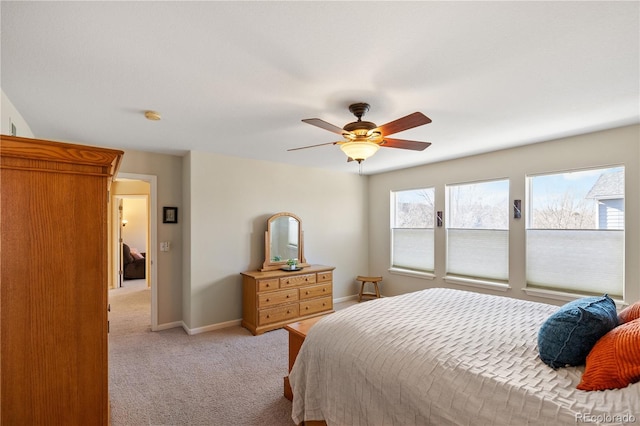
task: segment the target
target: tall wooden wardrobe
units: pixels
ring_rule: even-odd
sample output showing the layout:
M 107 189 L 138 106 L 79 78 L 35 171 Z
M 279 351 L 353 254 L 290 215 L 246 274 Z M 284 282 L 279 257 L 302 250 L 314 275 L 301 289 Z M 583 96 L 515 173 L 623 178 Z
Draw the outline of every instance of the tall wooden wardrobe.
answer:
M 107 425 L 109 421 L 108 370 L 107 209 L 109 184 L 121 161 L 122 151 L 1 135 L 0 140 L 0 265 L 0 424 L 7 425 L 62 424 L 67 425 Z

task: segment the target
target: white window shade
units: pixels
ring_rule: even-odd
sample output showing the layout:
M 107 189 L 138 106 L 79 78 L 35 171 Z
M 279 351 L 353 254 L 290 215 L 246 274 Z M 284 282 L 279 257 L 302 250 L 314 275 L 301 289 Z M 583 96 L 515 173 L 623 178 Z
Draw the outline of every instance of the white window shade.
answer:
M 421 271 L 434 271 L 434 230 L 427 228 L 394 228 L 392 232 L 393 267 Z
M 447 273 L 449 274 L 504 281 L 508 281 L 508 245 L 509 235 L 508 230 L 476 229 L 447 229 Z
M 420 188 L 415 189 L 391 192 L 391 267 L 399 269 L 430 273 L 434 271 L 434 198 L 435 188 Z
M 624 261 L 624 231 L 620 230 L 527 230 L 527 285 L 567 291 L 576 291 L 598 294 L 607 293 L 612 296 L 622 296 Z

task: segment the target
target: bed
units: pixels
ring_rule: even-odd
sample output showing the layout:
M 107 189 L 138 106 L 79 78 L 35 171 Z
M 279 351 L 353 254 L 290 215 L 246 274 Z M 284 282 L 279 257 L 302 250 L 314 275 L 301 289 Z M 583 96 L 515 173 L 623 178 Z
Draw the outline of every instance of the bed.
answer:
M 585 367 L 550 368 L 539 359 L 537 348 L 537 335 L 542 323 L 560 307 L 551 305 L 458 290 L 437 288 L 365 302 L 334 313 L 321 320 L 309 331 L 289 377 L 293 393 L 292 419 L 298 424 L 304 421 L 324 421 L 329 425 L 497 425 L 622 424 L 640 422 L 640 382 L 622 389 L 586 392 L 576 389 Z

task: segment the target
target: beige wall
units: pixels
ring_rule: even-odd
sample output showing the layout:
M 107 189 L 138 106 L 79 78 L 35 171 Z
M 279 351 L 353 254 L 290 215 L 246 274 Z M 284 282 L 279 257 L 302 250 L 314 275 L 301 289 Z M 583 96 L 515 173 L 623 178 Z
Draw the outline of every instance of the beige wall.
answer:
M 376 175 L 370 178 L 369 193 L 369 254 L 370 274 L 383 276 L 383 295 L 394 295 L 431 287 L 450 287 L 466 289 L 462 286 L 446 283 L 443 279 L 445 268 L 445 228 L 436 228 L 435 235 L 436 252 L 434 280 L 393 274 L 388 271 L 390 263 L 390 191 L 435 186 L 436 192 L 436 210 L 446 211 L 444 189 L 446 184 L 498 178 L 510 178 L 510 198 L 525 200 L 525 175 L 598 166 L 625 164 L 625 209 L 626 213 L 625 270 L 626 281 L 625 298 L 629 301 L 640 300 L 640 196 L 640 126 L 636 125 L 607 131 L 599 132 L 448 161 Z M 518 298 L 560 304 L 565 302 L 528 297 L 523 290 L 525 286 L 525 217 L 519 220 L 511 219 L 509 247 L 510 290 L 506 293 L 496 293 Z M 465 287 L 467 289 L 491 293 L 493 291 Z
M 157 242 L 166 241 L 171 241 L 171 250 L 167 252 L 160 252 L 159 247 L 155 247 L 157 272 L 158 318 L 158 326 L 182 321 L 182 217 L 182 157 L 176 156 L 129 150 L 125 150 L 119 173 L 153 175 L 157 177 Z M 162 206 L 175 206 L 179 208 L 179 224 L 162 224 Z
M 367 177 L 254 160 L 237 158 L 202 152 L 192 153 L 185 157 L 185 199 L 189 198 L 187 230 L 185 234 L 185 249 L 190 255 L 185 257 L 184 322 L 190 329 L 237 320 L 242 317 L 241 282 L 240 272 L 260 268 L 264 260 L 264 234 L 268 217 L 279 212 L 291 212 L 301 217 L 304 235 L 307 262 L 335 266 L 334 279 L 334 299 L 356 294 L 355 276 L 367 273 Z
M 259 268 L 263 261 L 265 225 L 269 215 L 282 211 L 289 211 L 301 217 L 305 233 L 306 257 L 309 262 L 335 266 L 335 299 L 356 294 L 355 276 L 360 274 L 383 275 L 383 294 L 393 295 L 435 286 L 448 286 L 442 279 L 444 268 L 444 230 L 436 229 L 436 279 L 429 280 L 389 274 L 389 191 L 427 186 L 436 186 L 436 208 L 444 211 L 444 185 L 448 183 L 507 177 L 511 179 L 511 198 L 525 199 L 524 177 L 528 174 L 623 163 L 626 167 L 626 300 L 640 300 L 640 135 L 640 126 L 635 126 L 595 133 L 366 177 L 198 152 L 183 157 L 127 150 L 119 172 L 157 176 L 157 241 L 171 241 L 172 249 L 168 253 L 157 250 L 158 286 L 158 325 L 182 323 L 193 329 L 241 319 L 241 271 Z M 524 291 L 524 220 L 511 222 L 510 251 L 511 290 L 505 295 L 527 299 Z M 16 122 L 19 136 L 34 137 L 27 124 L 2 92 L 2 132 L 6 134 L 10 116 Z M 162 224 L 162 206 L 178 206 L 179 224 Z

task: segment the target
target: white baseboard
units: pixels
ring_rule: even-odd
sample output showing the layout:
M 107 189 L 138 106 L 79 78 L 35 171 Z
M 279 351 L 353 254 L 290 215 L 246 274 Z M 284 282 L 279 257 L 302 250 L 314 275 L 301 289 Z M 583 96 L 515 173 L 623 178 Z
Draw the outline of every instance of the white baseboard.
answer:
M 194 335 L 202 333 L 221 329 L 234 326 L 240 326 L 242 321 L 241 319 L 214 324 L 191 329 L 182 321 L 176 321 L 159 325 L 154 331 L 160 331 L 178 327 L 182 327 L 188 335 Z M 338 303 L 357 300 L 359 294 L 357 294 L 335 299 L 334 299 L 333 303 Z
M 358 294 L 356 294 L 354 295 L 348 296 L 336 299 L 333 300 L 334 304 L 358 299 Z
M 238 319 L 239 320 L 234 320 L 221 323 L 214 324 L 206 326 L 194 328 L 192 329 L 188 328 L 184 322 L 182 322 L 182 326 L 187 334 L 192 335 L 198 334 L 225 328 L 233 326 L 237 326 L 241 325 L 242 320 Z
M 183 326 L 183 322 L 181 321 L 174 321 L 176 322 L 167 323 L 158 325 L 156 328 L 152 329 L 152 331 L 160 331 Z

